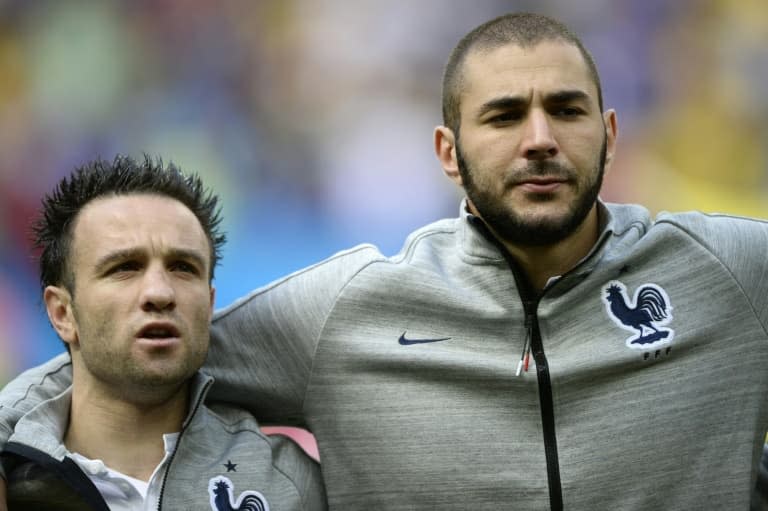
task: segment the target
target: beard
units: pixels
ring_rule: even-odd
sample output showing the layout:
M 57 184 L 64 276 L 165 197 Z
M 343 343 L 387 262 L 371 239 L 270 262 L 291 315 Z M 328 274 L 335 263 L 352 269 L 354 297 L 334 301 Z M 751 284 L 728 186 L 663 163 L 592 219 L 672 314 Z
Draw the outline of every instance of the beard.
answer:
M 119 323 L 112 318 L 96 317 L 80 313 L 80 308 L 73 303 L 73 313 L 79 325 L 80 345 L 78 356 L 84 370 L 116 399 L 140 405 L 156 405 L 166 401 L 184 385 L 203 364 L 207 355 L 208 343 L 208 325 L 206 321 L 194 326 L 182 348 L 177 352 L 166 354 L 159 353 L 154 356 L 137 357 L 132 351 L 129 343 L 119 343 L 121 337 Z
M 479 185 L 475 179 L 476 171 L 465 159 L 457 138 L 456 145 L 457 162 L 466 195 L 486 223 L 503 241 L 520 246 L 545 246 L 557 243 L 567 238 L 582 224 L 596 202 L 603 180 L 607 146 L 607 141 L 604 137 L 597 165 L 586 179 L 581 179 L 577 170 L 551 161 L 532 161 L 525 167 L 510 173 L 505 179 L 505 189 L 522 181 L 521 177 L 542 176 L 551 176 L 564 180 L 575 188 L 576 197 L 572 201 L 566 214 L 556 218 L 527 218 L 512 206 L 508 205 L 502 197 L 492 192 L 492 187 Z M 552 193 L 531 194 L 530 200 L 542 203 L 555 200 Z

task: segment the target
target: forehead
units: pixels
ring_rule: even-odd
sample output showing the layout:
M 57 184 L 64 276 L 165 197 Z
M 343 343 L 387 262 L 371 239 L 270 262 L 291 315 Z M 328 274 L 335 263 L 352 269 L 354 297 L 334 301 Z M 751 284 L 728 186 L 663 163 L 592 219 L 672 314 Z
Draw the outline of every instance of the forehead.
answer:
M 200 223 L 190 209 L 180 202 L 169 197 L 147 194 L 114 196 L 97 199 L 87 204 L 78 215 L 73 230 L 73 253 L 81 264 L 96 259 L 109 252 L 130 249 L 140 249 L 152 252 L 160 252 L 180 249 L 198 251 L 208 260 L 208 240 Z
M 530 47 L 523 47 L 513 43 L 485 50 L 481 49 L 470 52 L 465 59 L 463 72 L 462 111 L 466 102 L 484 102 L 494 97 L 509 96 L 534 96 L 568 89 L 585 91 L 597 104 L 597 89 L 583 56 L 575 45 L 558 41 L 543 41 Z

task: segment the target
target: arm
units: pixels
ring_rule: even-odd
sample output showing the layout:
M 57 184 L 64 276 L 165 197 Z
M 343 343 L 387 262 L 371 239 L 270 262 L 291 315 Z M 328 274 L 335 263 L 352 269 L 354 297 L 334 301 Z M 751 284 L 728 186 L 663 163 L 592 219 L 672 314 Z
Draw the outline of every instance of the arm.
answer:
M 4 446 L 13 431 L 17 421 L 27 412 L 41 402 L 57 395 L 71 385 L 71 365 L 69 355 L 65 353 L 54 358 L 42 365 L 24 372 L 9 383 L 0 393 L 0 448 Z M 4 472 L 0 465 L 0 477 L 3 481 L 3 490 L 5 490 Z
M 318 264 L 297 272 L 257 290 L 216 314 L 213 321 L 211 345 L 204 371 L 215 377 L 216 382 L 209 396 L 213 399 L 233 403 L 249 410 L 265 423 L 293 424 L 303 426 L 302 414 L 304 398 L 310 378 L 315 351 L 327 317 L 344 287 L 360 270 L 382 257 L 372 246 L 361 246 L 338 254 Z

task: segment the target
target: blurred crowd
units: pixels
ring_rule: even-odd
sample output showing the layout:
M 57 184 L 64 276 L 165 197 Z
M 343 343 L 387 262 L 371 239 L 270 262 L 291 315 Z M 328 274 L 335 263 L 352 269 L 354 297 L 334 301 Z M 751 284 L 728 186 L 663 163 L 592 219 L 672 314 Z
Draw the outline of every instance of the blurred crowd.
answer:
M 763 0 L 472 0 L 241 0 L 0 0 L 0 383 L 63 349 L 44 318 L 28 227 L 43 194 L 76 166 L 95 157 L 112 158 L 116 153 L 161 156 L 199 174 L 222 196 L 229 242 L 216 278 L 219 306 L 257 286 L 356 243 L 371 241 L 392 255 L 412 228 L 458 212 L 459 194 L 443 175 L 432 151 L 432 128 L 440 122 L 440 77 L 450 49 L 472 27 L 499 14 L 520 9 L 550 14 L 570 24 L 593 52 L 602 77 L 606 106 L 618 110 L 620 137 L 616 166 L 606 182 L 603 199 L 644 203 L 653 211 L 695 209 L 768 217 L 768 11 Z

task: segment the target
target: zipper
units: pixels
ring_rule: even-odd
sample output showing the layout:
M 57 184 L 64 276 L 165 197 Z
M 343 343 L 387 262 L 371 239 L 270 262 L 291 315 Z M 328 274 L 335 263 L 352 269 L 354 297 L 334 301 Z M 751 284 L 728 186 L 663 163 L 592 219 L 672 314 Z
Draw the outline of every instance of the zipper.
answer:
M 526 312 L 525 315 L 524 324 L 526 335 L 524 342 L 520 361 L 518 363 L 516 370 L 516 377 L 519 377 L 522 371 L 527 372 L 529 367 L 531 347 L 532 329 L 533 315 Z
M 559 511 L 563 509 L 562 489 L 559 468 L 559 459 L 557 445 L 552 388 L 547 360 L 544 352 L 537 314 L 538 299 L 532 302 L 528 301 L 524 302 L 526 321 L 530 321 L 530 347 L 536 366 L 539 391 L 539 396 L 547 471 L 550 506 L 551 511 Z
M 547 470 L 547 478 L 551 511 L 562 511 L 563 507 L 561 478 L 560 474 L 551 380 L 547 360 L 545 355 L 538 321 L 537 310 L 540 300 L 547 288 L 538 294 L 522 270 L 506 248 L 496 239 L 482 220 L 474 216 L 477 220 L 471 221 L 486 238 L 496 246 L 506 261 L 512 273 L 524 311 L 524 322 L 526 333 L 521 360 L 518 364 L 517 374 L 523 368 L 527 369 L 530 354 L 532 354 L 536 365 L 543 437 Z M 575 270 L 571 269 L 566 275 Z
M 533 288 L 527 278 L 506 249 L 499 244 L 499 248 L 506 259 L 515 280 L 524 311 L 524 322 L 526 333 L 521 361 L 518 365 L 527 371 L 529 357 L 532 355 L 535 362 L 536 368 L 542 425 L 542 429 L 546 463 L 550 505 L 551 511 L 562 511 L 563 505 L 561 479 L 560 475 L 554 412 L 554 406 L 550 374 L 541 336 L 537 311 L 543 292 L 537 293 Z
M 535 360 L 545 455 L 550 505 L 551 511 L 561 511 L 563 507 L 562 490 L 560 473 L 551 378 L 541 336 L 537 312 L 538 306 L 544 292 L 537 293 L 517 263 L 505 248 L 499 244 L 500 249 L 506 260 L 513 275 L 524 310 L 524 323 L 526 331 L 526 337 L 523 350 L 523 366 L 527 372 L 528 360 L 531 354 Z
M 552 387 L 549 369 L 543 346 L 537 313 L 539 303 L 543 295 L 552 286 L 546 286 L 540 293 L 536 292 L 527 278 L 507 249 L 492 233 L 483 220 L 471 214 L 467 219 L 483 236 L 487 240 L 496 246 L 506 261 L 513 275 L 524 310 L 524 324 L 526 333 L 521 358 L 516 371 L 518 377 L 523 369 L 527 371 L 531 352 L 536 364 L 540 406 L 550 502 L 550 510 L 555 511 L 563 511 L 562 487 L 559 466 Z M 561 275 L 559 282 L 582 266 L 586 260 L 592 258 L 608 240 L 611 230 L 606 228 L 602 232 L 588 255 L 580 264 Z
M 208 380 L 200 392 L 199 397 L 196 402 L 193 410 L 189 414 L 187 419 L 181 429 L 175 445 L 170 457 L 169 458 L 164 472 L 158 499 L 158 511 L 162 511 L 162 503 L 167 479 L 173 462 L 181 444 L 182 438 L 193 418 L 196 414 L 202 403 L 208 389 L 212 385 L 212 381 Z

